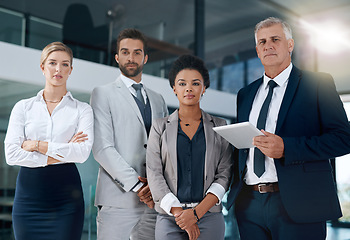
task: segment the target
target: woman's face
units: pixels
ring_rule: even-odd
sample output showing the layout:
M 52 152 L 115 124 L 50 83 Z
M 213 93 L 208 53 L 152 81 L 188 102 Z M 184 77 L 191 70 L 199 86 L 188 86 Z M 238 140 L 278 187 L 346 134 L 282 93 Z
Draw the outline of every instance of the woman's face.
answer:
M 66 86 L 66 83 L 68 78 L 72 71 L 71 60 L 69 54 L 64 51 L 55 51 L 50 54 L 46 60 L 41 66 L 42 71 L 45 76 L 46 80 L 46 84 L 48 84 L 57 87 L 62 86 Z
M 173 88 L 174 93 L 176 94 L 179 101 L 180 105 L 187 105 L 189 106 L 199 104 L 201 97 L 204 93 L 206 89 L 205 90 L 204 81 L 202 76 L 197 70 L 189 69 L 184 69 L 178 73 L 175 79 L 175 80 Z

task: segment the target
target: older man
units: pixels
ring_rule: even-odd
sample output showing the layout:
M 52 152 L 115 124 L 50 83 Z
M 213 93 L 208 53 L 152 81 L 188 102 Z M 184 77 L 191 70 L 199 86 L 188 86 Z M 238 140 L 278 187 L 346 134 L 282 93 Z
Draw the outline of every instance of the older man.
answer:
M 341 101 L 335 87 L 333 79 L 329 74 L 305 72 L 298 69 L 291 62 L 291 56 L 294 46 L 291 29 L 287 23 L 277 18 L 270 17 L 257 24 L 255 30 L 256 50 L 265 70 L 264 76 L 239 91 L 237 98 L 237 118 L 238 122 L 248 121 L 262 130 L 264 136 L 254 137 L 255 148 L 237 150 L 238 155 L 236 159 L 235 176 L 228 199 L 229 205 L 236 201 L 235 208 L 241 239 L 254 239 L 312 240 L 326 239 L 326 220 L 335 219 L 341 217 L 341 211 L 332 174 L 332 170 L 329 159 L 346 154 L 350 152 L 350 127 Z

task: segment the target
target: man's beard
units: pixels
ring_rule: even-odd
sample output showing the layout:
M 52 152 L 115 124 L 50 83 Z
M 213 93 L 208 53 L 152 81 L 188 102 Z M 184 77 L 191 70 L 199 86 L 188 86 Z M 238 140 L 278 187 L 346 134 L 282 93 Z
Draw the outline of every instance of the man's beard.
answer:
M 136 76 L 140 73 L 141 73 L 143 69 L 143 65 L 139 66 L 138 64 L 134 63 L 128 63 L 124 65 L 119 65 L 119 68 L 120 70 L 126 77 L 131 78 Z M 133 70 L 131 70 L 127 69 L 127 65 L 130 64 L 132 64 L 138 66 Z

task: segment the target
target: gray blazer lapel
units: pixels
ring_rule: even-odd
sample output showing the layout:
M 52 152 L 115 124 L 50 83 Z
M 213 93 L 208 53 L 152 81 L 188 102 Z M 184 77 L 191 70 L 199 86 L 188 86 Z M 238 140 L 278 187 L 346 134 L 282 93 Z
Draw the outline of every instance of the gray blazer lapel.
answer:
M 147 98 L 150 103 L 151 109 L 152 119 L 155 119 L 159 117 L 159 116 L 155 115 L 158 113 L 156 113 L 156 109 L 159 109 L 159 104 L 155 98 L 153 93 L 148 88 L 144 86 L 144 89 L 147 95 Z
M 169 155 L 174 171 L 175 184 L 176 184 L 175 188 L 174 188 L 176 192 L 174 192 L 175 196 L 177 193 L 177 183 L 178 179 L 177 168 L 177 143 L 178 123 L 178 110 L 177 110 L 169 116 L 166 127 L 166 137 Z
M 203 195 L 205 192 L 210 186 L 210 181 L 206 181 L 206 177 L 208 174 L 208 170 L 211 170 L 211 167 L 209 166 L 208 165 L 210 161 L 214 161 L 216 153 L 215 154 L 216 149 L 214 149 L 216 139 L 214 133 L 215 132 L 211 129 L 214 127 L 214 122 L 211 116 L 205 112 L 203 110 L 202 112 L 203 124 L 205 136 L 206 146 L 205 161 L 204 178 L 205 176 L 204 183 L 204 191 Z
M 144 126 L 144 122 L 140 111 L 133 97 L 130 92 L 127 88 L 119 76 L 116 81 L 116 87 L 120 90 L 119 92 L 127 101 L 130 105 L 133 110 L 136 114 L 142 125 Z

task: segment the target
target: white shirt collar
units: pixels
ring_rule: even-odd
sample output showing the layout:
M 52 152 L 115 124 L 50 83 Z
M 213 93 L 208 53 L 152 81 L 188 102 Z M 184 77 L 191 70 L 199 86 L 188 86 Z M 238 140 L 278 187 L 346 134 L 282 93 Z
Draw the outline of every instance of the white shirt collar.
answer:
M 137 83 L 132 79 L 127 77 L 122 74 L 120 75 L 121 79 L 128 89 L 129 88 L 133 86 L 131 85 Z M 141 83 L 144 85 L 142 81 L 142 78 L 140 82 Z
M 42 100 L 44 101 L 43 95 L 44 89 L 41 90 L 37 93 L 36 98 L 38 100 Z M 67 93 L 62 97 L 64 98 L 68 97 L 69 98 L 74 101 L 75 101 L 74 97 L 72 96 L 71 92 L 67 91 Z
M 278 86 L 282 86 L 289 78 L 289 76 L 291 72 L 293 66 L 291 62 L 290 65 L 285 69 L 278 75 L 273 79 L 278 85 Z M 265 72 L 264 74 L 263 81 L 264 88 L 265 90 L 268 86 L 268 82 L 272 79 L 270 77 L 266 76 Z

